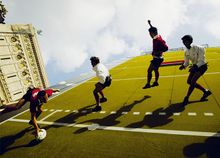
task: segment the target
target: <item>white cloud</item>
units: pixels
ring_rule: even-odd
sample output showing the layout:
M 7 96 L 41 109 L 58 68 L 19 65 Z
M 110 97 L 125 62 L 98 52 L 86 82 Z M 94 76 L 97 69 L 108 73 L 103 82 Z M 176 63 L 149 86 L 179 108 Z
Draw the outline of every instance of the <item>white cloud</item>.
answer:
M 147 31 L 149 27 L 147 23 L 148 18 L 152 20 L 153 25 L 157 26 L 159 30 L 165 38 L 169 36 L 186 18 L 184 16 L 185 6 L 181 0 L 170 0 L 166 1 L 160 0 L 156 1 L 152 0 L 81 0 L 74 0 L 67 3 L 61 3 L 59 4 L 53 3 L 53 7 L 49 9 L 51 11 L 44 12 L 43 21 L 48 20 L 46 26 L 44 26 L 43 31 L 45 32 L 43 40 L 43 53 L 45 53 L 46 62 L 53 60 L 56 65 L 64 72 L 70 72 L 81 66 L 85 62 L 87 62 L 89 56 L 94 55 L 99 56 L 102 61 L 106 61 L 113 55 L 125 54 L 128 55 L 135 55 L 144 49 L 151 49 L 152 45 L 152 41 Z
M 17 19 L 18 23 L 27 21 L 27 23 L 31 23 L 43 30 L 43 36 L 39 37 L 41 45 L 41 48 L 46 64 L 52 62 L 63 72 L 71 72 L 78 68 L 86 62 L 89 62 L 88 58 L 92 55 L 98 55 L 103 62 L 109 60 L 112 56 L 124 54 L 129 56 L 133 54 L 134 55 L 145 49 L 152 49 L 152 40 L 148 33 L 147 19 L 151 19 L 153 25 L 158 27 L 159 32 L 166 40 L 170 38 L 177 29 L 184 24 L 192 24 L 193 26 L 202 26 L 197 30 L 204 28 L 212 34 L 216 36 L 220 37 L 220 33 L 218 28 L 220 19 L 218 8 L 220 8 L 219 4 L 219 0 L 165 0 L 80 0 L 63 1 L 55 0 L 40 0 L 36 1 L 24 0 L 19 0 L 19 2 L 12 1 L 7 1 L 9 9 L 13 10 L 12 15 L 9 10 L 9 17 L 14 20 Z M 200 12 L 199 8 L 197 8 L 197 5 L 201 5 L 201 3 L 209 5 L 211 9 L 206 13 Z M 208 18 L 209 22 L 203 25 L 201 25 L 201 18 Z

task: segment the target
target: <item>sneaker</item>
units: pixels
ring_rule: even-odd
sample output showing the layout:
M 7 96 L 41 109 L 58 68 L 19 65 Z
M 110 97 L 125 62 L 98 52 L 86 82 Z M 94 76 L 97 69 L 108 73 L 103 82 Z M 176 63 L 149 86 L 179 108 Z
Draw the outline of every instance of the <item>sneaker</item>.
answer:
M 32 119 L 31 121 L 30 119 L 29 124 L 34 126 Z M 39 126 L 41 125 L 37 124 L 39 128 L 41 127 Z
M 159 86 L 158 82 L 154 82 L 151 86 L 152 87 Z
M 208 91 L 204 92 L 203 96 L 201 97 L 200 101 L 205 101 L 208 96 L 212 94 L 211 91 L 207 90 Z
M 189 100 L 187 99 L 190 99 L 186 96 L 185 98 L 184 96 L 184 99 L 182 103 L 183 106 L 186 106 L 188 104 Z
M 146 89 L 151 87 L 149 83 L 148 83 L 141 89 Z
M 101 98 L 100 101 L 100 103 L 102 103 L 107 101 L 107 98 L 103 97 L 105 98 Z
M 102 110 L 102 107 L 101 106 L 97 106 L 91 110 L 94 112 L 97 112 Z

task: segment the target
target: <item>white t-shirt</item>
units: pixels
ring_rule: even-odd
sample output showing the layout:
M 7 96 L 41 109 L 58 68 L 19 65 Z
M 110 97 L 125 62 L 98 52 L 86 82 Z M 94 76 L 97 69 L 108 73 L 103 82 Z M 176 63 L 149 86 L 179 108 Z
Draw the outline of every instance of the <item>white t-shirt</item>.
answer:
M 99 63 L 97 65 L 93 67 L 93 69 L 96 73 L 96 75 L 98 78 L 100 83 L 104 84 L 106 77 L 109 76 L 109 71 L 108 70 L 103 64 Z
M 190 49 L 185 48 L 187 49 L 185 49 L 184 65 L 186 68 L 189 64 L 189 61 L 193 62 L 192 63 L 192 64 L 196 64 L 199 67 L 205 64 L 206 64 L 205 53 L 205 49 L 201 46 L 196 45 L 192 45 Z

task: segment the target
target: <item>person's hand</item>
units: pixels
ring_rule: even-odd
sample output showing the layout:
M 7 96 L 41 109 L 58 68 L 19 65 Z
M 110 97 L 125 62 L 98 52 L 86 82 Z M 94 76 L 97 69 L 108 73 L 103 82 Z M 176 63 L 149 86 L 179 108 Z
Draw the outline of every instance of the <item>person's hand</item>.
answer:
M 53 92 L 60 92 L 60 90 L 58 89 L 53 89 Z
M 192 64 L 194 65 L 189 69 L 190 70 L 188 71 L 193 73 L 197 71 L 198 70 L 198 66 L 196 64 Z
M 182 64 L 179 68 L 179 70 L 181 70 L 185 69 L 185 66 Z

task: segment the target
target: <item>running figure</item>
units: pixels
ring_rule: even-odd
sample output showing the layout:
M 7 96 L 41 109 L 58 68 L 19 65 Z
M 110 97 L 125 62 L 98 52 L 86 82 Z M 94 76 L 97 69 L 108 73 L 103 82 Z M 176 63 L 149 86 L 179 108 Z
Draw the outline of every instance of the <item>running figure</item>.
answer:
M 185 51 L 185 59 L 184 64 L 179 67 L 180 70 L 182 70 L 186 68 L 189 64 L 189 61 L 191 61 L 193 65 L 192 66 L 189 70 L 189 72 L 190 72 L 188 77 L 187 82 L 190 86 L 189 87 L 187 94 L 184 99 L 182 105 L 184 106 L 188 104 L 189 98 L 195 87 L 203 92 L 203 95 L 200 100 L 203 101 L 205 101 L 208 96 L 212 94 L 209 90 L 204 88 L 204 87 L 197 83 L 197 80 L 206 72 L 208 67 L 206 62 L 205 55 L 205 49 L 202 47 L 197 45 L 191 44 L 193 43 L 193 39 L 191 35 L 186 35 L 182 37 L 182 41 L 186 48 Z
M 96 102 L 96 107 L 92 109 L 92 111 L 97 112 L 102 110 L 101 105 L 100 103 L 108 101 L 107 100 L 107 98 L 105 98 L 104 93 L 102 91 L 105 87 L 109 87 L 111 84 L 111 80 L 112 80 L 108 70 L 102 63 L 101 65 L 99 58 L 94 56 L 90 58 L 91 64 L 93 67 L 93 69 L 96 73 L 97 78 L 98 76 L 99 82 L 95 84 L 95 88 L 93 92 Z M 99 98 L 99 94 L 101 95 L 101 99 Z
M 16 103 L 11 104 L 6 106 L 5 104 L 5 109 L 0 113 L 2 114 L 17 110 L 21 108 L 23 106 L 28 102 L 30 102 L 30 105 L 31 119 L 28 123 L 34 126 L 36 135 L 37 135 L 40 129 L 39 125 L 37 123 L 37 119 L 40 115 L 42 112 L 42 107 L 43 103 L 47 103 L 48 99 L 48 97 L 52 96 L 52 93 L 56 92 L 60 92 L 59 91 L 58 89 L 51 89 L 43 90 L 39 88 L 29 88 L 29 89 L 23 97 Z
M 153 41 L 153 50 L 152 52 L 153 60 L 151 60 L 151 63 L 148 69 L 147 83 L 146 84 L 143 88 L 144 89 L 160 85 L 158 84 L 159 74 L 159 68 L 164 59 L 163 58 L 163 52 L 167 51 L 168 49 L 168 45 L 167 47 L 166 43 L 158 33 L 157 28 L 152 26 L 150 20 L 148 20 L 148 22 L 150 26 L 149 30 L 148 30 L 151 37 L 152 37 Z M 156 72 L 155 73 L 155 81 L 151 86 L 150 84 L 152 77 L 152 71 Z

